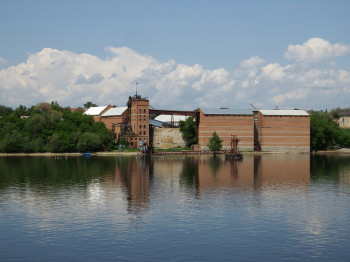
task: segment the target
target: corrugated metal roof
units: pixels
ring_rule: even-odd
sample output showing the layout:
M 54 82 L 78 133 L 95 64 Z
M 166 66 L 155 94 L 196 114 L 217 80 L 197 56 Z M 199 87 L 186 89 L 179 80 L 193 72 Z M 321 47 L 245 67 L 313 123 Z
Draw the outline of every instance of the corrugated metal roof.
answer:
M 258 110 L 260 111 L 262 115 L 273 116 L 309 116 L 309 114 L 304 110 Z
M 216 109 L 204 108 L 200 108 L 206 116 L 207 115 L 253 115 L 253 114 L 250 110 L 246 109 L 229 109 L 231 108 L 225 109 Z
M 108 106 L 101 106 L 99 107 L 91 107 L 83 114 L 90 115 L 100 115 L 100 113 Z
M 123 114 L 127 109 L 129 107 L 114 107 L 116 108 L 111 108 L 103 114 L 102 115 L 103 117 L 112 116 L 119 116 Z
M 150 125 L 158 127 L 162 127 L 163 124 L 161 123 L 163 122 L 153 119 L 150 118 L 149 121 L 149 125 Z
M 185 121 L 188 117 L 189 116 L 177 115 L 160 115 L 155 118 L 155 119 L 162 122 L 169 122 L 169 123 L 173 120 L 175 122 L 179 122 L 180 120 Z

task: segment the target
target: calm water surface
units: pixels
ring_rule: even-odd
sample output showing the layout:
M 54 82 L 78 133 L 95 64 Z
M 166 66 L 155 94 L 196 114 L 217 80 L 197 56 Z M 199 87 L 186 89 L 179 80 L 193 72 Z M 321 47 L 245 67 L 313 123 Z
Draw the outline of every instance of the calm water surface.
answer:
M 129 157 L 84 158 L 76 157 L 0 157 L 0 261 L 350 261 L 350 155 L 280 155 L 245 156 L 244 160 L 238 162 L 212 157 L 177 157 L 147 161 Z

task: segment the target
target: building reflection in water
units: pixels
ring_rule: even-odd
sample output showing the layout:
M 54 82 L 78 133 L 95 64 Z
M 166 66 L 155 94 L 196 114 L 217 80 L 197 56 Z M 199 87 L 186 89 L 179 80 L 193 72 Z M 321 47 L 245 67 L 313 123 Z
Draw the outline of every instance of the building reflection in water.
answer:
M 134 158 L 118 158 L 118 161 L 116 162 L 116 166 L 113 179 L 120 185 L 127 201 L 127 208 L 130 213 L 138 214 L 148 208 L 149 198 L 150 183 L 150 179 L 152 172 L 153 165 L 152 161 L 143 160 L 139 160 Z
M 163 198 L 172 196 L 181 197 L 183 193 L 191 193 L 195 198 L 209 190 L 222 190 L 223 187 L 230 188 L 237 188 L 257 191 L 261 191 L 288 186 L 309 186 L 310 182 L 310 156 L 307 154 L 297 154 L 293 155 L 285 154 L 264 154 L 247 156 L 242 161 L 228 160 L 221 157 L 204 156 L 143 160 L 132 158 L 120 158 L 116 163 L 114 178 L 120 185 L 127 201 L 127 207 L 130 212 L 136 214 L 145 211 L 148 207 L 151 197 L 157 199 L 161 193 Z

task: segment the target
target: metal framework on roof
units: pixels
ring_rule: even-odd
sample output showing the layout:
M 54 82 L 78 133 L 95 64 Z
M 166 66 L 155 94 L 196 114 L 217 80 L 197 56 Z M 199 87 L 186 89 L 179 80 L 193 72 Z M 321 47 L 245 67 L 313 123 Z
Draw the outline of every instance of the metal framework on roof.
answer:
M 154 114 L 158 116 L 159 115 L 177 115 L 190 116 L 194 116 L 196 115 L 196 111 L 187 111 L 171 110 L 167 110 L 153 109 L 149 109 L 149 114 Z

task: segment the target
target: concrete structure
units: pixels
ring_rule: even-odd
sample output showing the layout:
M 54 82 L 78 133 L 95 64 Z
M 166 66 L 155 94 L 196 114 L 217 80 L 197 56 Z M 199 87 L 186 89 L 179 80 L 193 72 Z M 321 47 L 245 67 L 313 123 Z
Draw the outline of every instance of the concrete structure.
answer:
M 342 128 L 350 128 L 350 108 L 344 108 L 346 109 L 341 109 L 339 112 L 339 126 Z
M 153 138 L 153 144 L 154 148 L 160 148 L 165 149 L 181 147 L 182 148 L 186 146 L 186 142 L 183 140 L 181 131 L 177 128 L 160 128 L 156 127 L 155 129 L 154 127 Z
M 310 118 L 308 113 L 304 110 L 259 110 L 258 115 L 258 141 L 261 151 L 268 151 L 287 152 L 291 151 L 304 152 L 310 152 Z
M 199 108 L 198 111 L 197 121 L 198 131 L 198 142 L 200 150 L 208 150 L 208 143 L 214 131 L 217 133 L 221 140 L 223 140 L 222 145 L 223 145 L 222 149 L 230 149 L 232 136 L 234 134 L 239 138 L 239 148 L 243 151 L 254 151 L 254 116 L 251 111 L 244 109 L 209 109 Z

